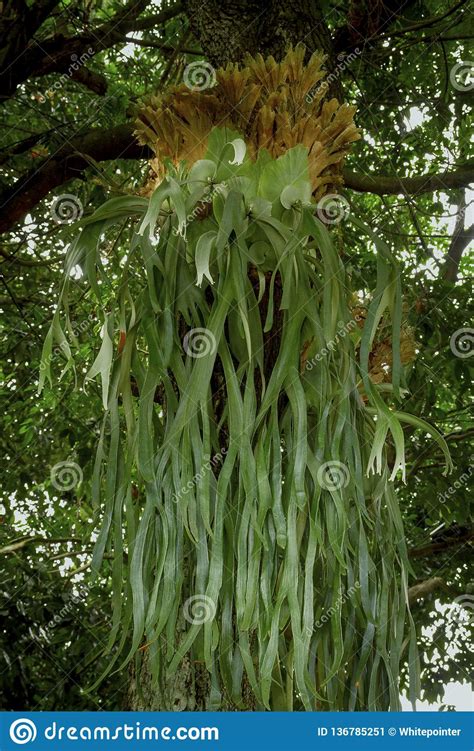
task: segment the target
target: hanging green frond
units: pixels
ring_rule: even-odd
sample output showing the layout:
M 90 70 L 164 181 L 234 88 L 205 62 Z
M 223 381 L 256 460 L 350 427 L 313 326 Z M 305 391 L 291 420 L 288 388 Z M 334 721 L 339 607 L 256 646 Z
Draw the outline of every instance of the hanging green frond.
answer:
M 92 292 L 102 305 L 98 248 L 104 229 L 130 215 L 136 223 L 130 249 L 139 251 L 131 260 L 141 271 L 139 289 L 129 286 L 128 265 L 116 283 L 115 307 L 108 291 L 101 348 L 87 378 L 101 375 L 105 415 L 94 475 L 95 496 L 100 499 L 102 521 L 92 567 L 98 571 L 105 551 L 113 554 L 114 608 L 109 670 L 145 653 L 158 690 L 178 671 L 184 659 L 205 665 L 210 677 L 210 708 L 247 706 L 249 691 L 257 709 L 399 710 L 398 677 L 401 663 L 410 662 L 413 698 L 417 690 L 416 638 L 407 603 L 408 558 L 393 481 L 405 469 L 403 421 L 432 433 L 450 460 L 443 440 L 426 424 L 390 407 L 391 391 L 377 389 L 370 379 L 369 354 L 381 317 L 390 314 L 393 326 L 393 393 L 398 399 L 401 376 L 398 344 L 401 304 L 397 267 L 387 248 L 378 246 L 378 280 L 362 333 L 359 362 L 352 336 L 338 336 L 337 329 L 351 321 L 349 283 L 327 228 L 315 216 L 306 148 L 297 146 L 276 159 L 262 151 L 254 163 L 246 157 L 244 142 L 232 131 L 223 128 L 212 133 L 204 159 L 165 177 L 149 200 L 111 201 L 88 220 L 70 253 L 86 274 Z M 43 356 L 49 366 L 53 340 L 63 346 L 58 311 Z M 389 467 L 387 439 L 395 445 L 395 461 Z M 60 305 L 68 299 L 67 276 Z M 64 348 L 68 364 L 72 350 Z

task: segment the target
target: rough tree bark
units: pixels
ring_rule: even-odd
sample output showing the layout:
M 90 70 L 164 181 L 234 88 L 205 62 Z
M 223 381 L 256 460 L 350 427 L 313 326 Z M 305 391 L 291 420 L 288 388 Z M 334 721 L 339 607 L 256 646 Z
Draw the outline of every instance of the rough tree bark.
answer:
M 258 53 L 274 55 L 277 59 L 283 56 L 289 45 L 304 42 L 310 54 L 315 50 L 322 50 L 331 58 L 335 55 L 329 30 L 319 3 L 306 0 L 297 0 L 291 3 L 282 3 L 276 0 L 263 3 L 258 0 L 237 0 L 232 2 L 217 0 L 187 0 L 185 5 L 190 24 L 196 37 L 200 40 L 202 48 L 210 62 L 214 65 L 219 66 L 241 61 L 246 52 L 254 55 Z

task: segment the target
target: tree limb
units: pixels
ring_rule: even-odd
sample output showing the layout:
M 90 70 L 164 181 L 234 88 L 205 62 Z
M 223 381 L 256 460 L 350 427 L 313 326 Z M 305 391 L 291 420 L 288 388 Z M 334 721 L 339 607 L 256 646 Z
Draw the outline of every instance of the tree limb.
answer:
M 134 136 L 132 124 L 124 124 L 108 129 L 94 129 L 68 143 L 23 176 L 10 188 L 0 194 L 0 233 L 8 231 L 55 188 L 76 177 L 80 177 L 86 168 L 91 166 L 89 157 L 98 162 L 122 158 L 127 159 L 147 159 L 152 155 L 147 148 L 139 145 Z M 403 193 L 415 194 L 438 190 L 444 190 L 461 185 L 467 185 L 474 180 L 474 170 L 467 165 L 449 173 L 405 178 L 358 174 L 347 170 L 343 171 L 346 187 L 354 190 L 375 193 L 379 195 Z
M 459 2 L 442 14 L 425 19 L 400 29 L 384 34 L 379 37 L 381 39 L 388 37 L 400 36 L 410 32 L 416 32 L 423 28 L 428 28 L 433 26 L 440 22 L 454 13 L 464 5 L 466 4 L 467 0 L 459 0 Z M 462 19 L 460 19 L 458 23 L 460 23 Z
M 368 192 L 380 195 L 388 195 L 405 194 L 416 195 L 424 193 L 465 187 L 474 182 L 474 164 L 469 163 L 455 170 L 439 174 L 428 174 L 401 178 L 396 176 L 368 175 L 359 174 L 346 169 L 342 170 L 346 187 L 359 192 Z
M 403 11 L 407 10 L 414 4 L 413 0 L 387 0 L 381 3 L 368 3 L 363 0 L 353 0 L 349 5 L 346 23 L 335 31 L 333 43 L 337 52 L 353 49 L 358 45 L 362 46 L 382 38 L 382 32 L 396 22 Z
M 443 278 L 447 281 L 454 283 L 457 279 L 459 267 L 463 252 L 474 236 L 474 224 L 468 228 L 464 228 L 466 208 L 467 207 L 465 191 L 460 191 L 460 193 L 457 204 L 456 221 L 454 231 L 451 240 L 443 270 Z
M 0 57 L 0 99 L 6 99 L 12 96 L 18 86 L 31 77 L 39 77 L 48 73 L 56 72 L 63 73 L 71 68 L 71 60 L 80 59 L 85 53 L 90 57 L 117 44 L 123 44 L 123 38 L 125 34 L 142 29 L 151 28 L 166 22 L 182 12 L 182 6 L 179 2 L 175 5 L 149 17 L 139 20 L 138 18 L 148 5 L 149 0 L 128 0 L 124 7 L 105 23 L 93 29 L 69 38 L 61 34 L 42 40 L 40 44 L 28 44 L 30 37 L 26 38 L 24 34 L 21 35 L 22 47 L 15 50 L 16 54 L 5 54 Z M 86 77 L 84 73 L 82 78 L 81 83 L 85 83 Z M 86 80 L 91 81 L 90 77 Z
M 107 91 L 108 86 L 106 78 L 102 75 L 94 71 L 89 70 L 87 67 L 83 66 L 71 74 L 71 79 L 81 84 L 98 95 L 103 96 Z
M 130 44 L 133 44 L 147 48 L 157 49 L 166 52 L 177 52 L 183 54 L 202 56 L 203 55 L 202 51 L 185 47 L 175 46 L 158 41 L 146 39 L 136 39 L 125 35 L 124 41 Z
M 85 135 L 72 140 L 48 158 L 17 181 L 14 186 L 0 195 L 0 233 L 10 229 L 55 188 L 76 177 L 80 177 L 86 168 L 91 166 L 90 158 L 96 161 L 103 161 L 121 158 L 146 158 L 150 155 L 148 149 L 139 145 L 134 136 L 132 125 L 121 125 L 108 130 L 94 129 Z
M 47 545 L 68 542 L 81 542 L 81 538 L 76 537 L 66 538 L 47 538 L 39 536 L 32 537 L 29 537 L 10 544 L 0 549 L 0 555 L 3 555 L 11 553 L 24 547 L 31 544 L 40 545 Z
M 474 539 L 474 529 L 469 529 L 464 535 L 454 536 L 448 538 L 442 541 L 418 548 L 412 549 L 408 551 L 410 557 L 413 558 L 427 557 L 434 554 L 441 552 L 453 547 L 460 546 L 464 546 L 464 544 Z
M 409 604 L 412 605 L 420 599 L 422 599 L 427 596 L 438 590 L 441 590 L 452 595 L 452 589 L 439 577 L 432 577 L 432 578 L 422 581 L 409 588 L 408 595 Z

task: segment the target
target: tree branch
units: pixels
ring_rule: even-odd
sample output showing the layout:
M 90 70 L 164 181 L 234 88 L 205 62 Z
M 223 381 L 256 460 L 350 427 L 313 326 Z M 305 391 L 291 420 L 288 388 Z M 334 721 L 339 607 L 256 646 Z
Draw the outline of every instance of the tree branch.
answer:
M 54 72 L 64 73 L 70 68 L 72 58 L 80 59 L 85 50 L 90 57 L 118 44 L 123 44 L 123 38 L 125 34 L 142 29 L 150 28 L 165 23 L 183 11 L 181 2 L 147 18 L 137 19 L 147 7 L 150 0 L 129 0 L 121 10 L 110 20 L 92 30 L 69 38 L 59 34 L 49 39 L 41 40 L 41 44 L 32 44 L 28 46 L 29 37 L 21 36 L 23 47 L 15 50 L 16 54 L 0 55 L 0 100 L 9 98 L 20 84 L 31 77 L 37 77 Z
M 474 182 L 474 164 L 469 163 L 455 170 L 439 174 L 428 174 L 412 177 L 401 178 L 396 176 L 368 175 L 358 174 L 346 169 L 342 170 L 346 187 L 359 192 L 368 192 L 380 195 L 388 195 L 405 194 L 416 195 L 424 193 L 465 187 Z
M 441 590 L 452 595 L 453 591 L 440 577 L 434 577 L 417 583 L 408 589 L 408 596 L 409 604 L 412 605 L 420 599 L 422 599 L 427 596 L 438 590 Z
M 106 78 L 99 73 L 89 70 L 87 67 L 83 66 L 71 74 L 70 78 L 75 81 L 83 85 L 90 90 L 99 95 L 102 96 L 107 92 L 108 84 Z
M 11 553 L 24 547 L 31 544 L 40 545 L 47 545 L 68 542 L 81 542 L 81 538 L 76 537 L 66 538 L 47 538 L 39 536 L 29 537 L 10 544 L 0 549 L 0 555 L 3 555 Z
M 147 48 L 157 49 L 166 52 L 177 52 L 183 54 L 202 56 L 203 54 L 201 50 L 199 50 L 183 47 L 175 47 L 169 44 L 163 43 L 163 42 L 146 39 L 136 39 L 125 35 L 124 41 L 130 44 L 133 44 Z
M 406 11 L 413 4 L 413 0 L 386 0 L 380 3 L 368 3 L 363 0 L 353 0 L 350 4 L 345 25 L 336 29 L 334 36 L 334 47 L 337 52 L 344 50 L 354 49 L 357 45 L 361 46 L 381 38 L 382 32 L 398 21 L 402 11 Z
M 467 228 L 464 227 L 466 210 L 467 205 L 465 191 L 461 191 L 457 205 L 456 222 L 443 270 L 443 278 L 447 281 L 454 283 L 457 279 L 459 267 L 463 252 L 474 236 L 474 224 Z
M 383 39 L 387 37 L 391 37 L 403 35 L 410 32 L 416 32 L 423 28 L 428 28 L 437 24 L 454 13 L 464 5 L 466 4 L 467 0 L 459 0 L 459 2 L 442 14 L 425 19 L 400 29 L 381 35 L 380 39 Z M 457 25 L 461 22 L 462 18 L 457 23 L 453 25 Z
M 103 161 L 122 158 L 127 159 L 148 158 L 150 154 L 147 148 L 139 145 L 134 136 L 132 125 L 121 125 L 107 130 L 95 129 L 83 136 L 75 139 L 57 151 L 53 156 L 46 159 L 37 167 L 26 174 L 11 188 L 0 195 L 0 233 L 10 229 L 55 188 L 74 178 L 80 177 L 86 168 L 91 166 L 90 160 Z
M 426 546 L 409 550 L 409 557 L 414 558 L 427 557 L 457 546 L 464 546 L 464 544 L 474 539 L 474 529 L 470 529 L 464 535 L 455 536 L 455 535 L 437 543 L 436 542 Z
M 55 188 L 76 177 L 80 177 L 86 168 L 91 166 L 89 157 L 98 162 L 117 159 L 148 159 L 152 153 L 145 147 L 140 146 L 134 136 L 132 124 L 123 124 L 107 130 L 93 129 L 84 135 L 73 140 L 22 177 L 10 188 L 0 194 L 0 233 L 8 231 Z M 415 194 L 467 185 L 474 180 L 474 171 L 469 164 L 452 172 L 443 174 L 404 178 L 370 175 L 361 175 L 347 170 L 343 171 L 346 187 L 359 191 L 375 193 L 379 195 L 405 193 Z

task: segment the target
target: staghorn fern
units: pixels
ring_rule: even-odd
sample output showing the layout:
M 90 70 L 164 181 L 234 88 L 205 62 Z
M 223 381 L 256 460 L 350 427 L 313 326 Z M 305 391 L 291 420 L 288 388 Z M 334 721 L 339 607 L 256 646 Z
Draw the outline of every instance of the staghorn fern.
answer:
M 446 453 L 445 441 L 428 425 L 389 406 L 385 391 L 372 383 L 368 369 L 370 350 L 381 316 L 392 316 L 393 396 L 400 391 L 399 345 L 401 304 L 397 267 L 387 248 L 378 242 L 378 281 L 361 335 L 359 362 L 356 356 L 356 337 L 337 335 L 351 322 L 349 281 L 325 226 L 315 217 L 306 148 L 298 145 L 276 159 L 263 150 L 251 161 L 240 134 L 225 128 L 212 130 L 204 159 L 187 168 L 168 165 L 167 175 L 150 198 L 113 198 L 88 219 L 69 251 L 60 303 L 44 347 L 40 389 L 50 376 L 52 346 L 60 346 L 68 368 L 73 366 L 72 350 L 60 324 L 63 309 L 69 329 L 67 303 L 70 271 L 80 264 L 99 303 L 103 299 L 98 249 L 106 228 L 129 217 L 136 222 L 122 277 L 107 295 L 101 348 L 87 378 L 101 377 L 105 414 L 93 477 L 94 498 L 102 507 L 102 523 L 91 567 L 98 572 L 105 551 L 113 551 L 113 625 L 109 645 L 111 670 L 145 653 L 158 691 L 175 676 L 186 659 L 204 664 L 210 676 L 208 708 L 248 708 L 248 690 L 257 709 L 399 710 L 398 676 L 401 661 L 409 661 L 411 700 L 418 694 L 416 635 L 407 602 L 408 561 L 401 516 L 392 484 L 398 470 L 404 471 L 403 420 L 430 431 Z M 130 283 L 129 268 L 134 263 L 146 269 L 142 284 Z M 389 468 L 385 447 L 388 433 L 395 447 L 395 463 Z M 116 320 L 120 326 L 120 347 L 114 346 Z M 143 501 L 142 507 L 132 498 L 135 487 Z
M 167 170 L 163 160 L 168 159 L 176 166 L 184 159 L 190 164 L 202 159 L 207 151 L 209 134 L 214 127 L 226 127 L 238 131 L 244 139 L 250 157 L 254 160 L 261 149 L 265 149 L 276 159 L 294 146 L 302 145 L 308 148 L 308 169 L 313 195 L 317 200 L 342 184 L 341 164 L 352 143 L 361 137 L 353 121 L 355 107 L 327 97 L 329 87 L 325 80 L 326 72 L 323 67 L 326 56 L 316 51 L 305 64 L 306 49 L 300 43 L 295 49 L 291 48 L 279 63 L 271 56 L 265 59 L 260 54 L 255 57 L 247 55 L 243 65 L 230 64 L 215 71 L 215 85 L 204 90 L 189 88 L 185 83 L 171 88 L 159 96 L 152 97 L 140 110 L 136 126 L 139 140 L 156 154 L 150 165 L 160 181 Z M 156 181 L 152 180 L 145 190 L 149 190 Z

